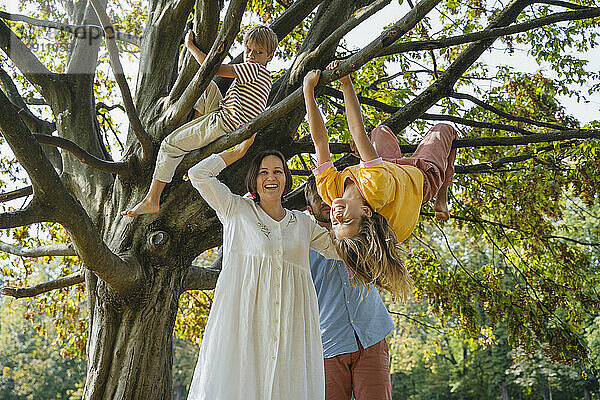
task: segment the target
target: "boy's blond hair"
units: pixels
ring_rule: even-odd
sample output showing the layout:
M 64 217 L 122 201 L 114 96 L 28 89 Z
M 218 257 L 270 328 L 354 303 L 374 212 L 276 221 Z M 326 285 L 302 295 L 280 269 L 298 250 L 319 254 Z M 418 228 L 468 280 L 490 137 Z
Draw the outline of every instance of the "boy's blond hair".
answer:
M 264 25 L 256 25 L 251 28 L 245 33 L 243 42 L 245 46 L 249 42 L 253 42 L 260 46 L 264 47 L 268 54 L 273 55 L 278 44 L 278 40 L 276 35 L 273 30 L 269 27 Z

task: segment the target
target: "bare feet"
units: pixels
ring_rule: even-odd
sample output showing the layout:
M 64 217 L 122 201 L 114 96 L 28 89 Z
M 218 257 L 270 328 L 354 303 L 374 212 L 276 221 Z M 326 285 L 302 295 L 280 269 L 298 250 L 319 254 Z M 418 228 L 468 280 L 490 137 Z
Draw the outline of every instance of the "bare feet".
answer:
M 134 217 L 138 215 L 147 214 L 155 214 L 159 212 L 159 203 L 152 200 L 146 197 L 132 209 L 121 212 L 121 214 L 125 216 Z
M 447 206 L 448 195 L 447 190 L 448 192 L 448 187 L 441 187 L 438 192 L 435 200 L 434 207 L 435 215 L 436 219 L 443 222 L 448 221 L 449 217 L 448 204 Z

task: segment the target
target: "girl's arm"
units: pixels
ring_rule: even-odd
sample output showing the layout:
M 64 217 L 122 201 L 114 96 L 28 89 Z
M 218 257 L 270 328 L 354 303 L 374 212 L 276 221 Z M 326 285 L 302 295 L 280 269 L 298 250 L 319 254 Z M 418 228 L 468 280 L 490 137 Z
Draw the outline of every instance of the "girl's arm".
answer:
M 359 153 L 361 160 L 367 162 L 379 157 L 376 151 L 366 133 L 359 103 L 349 74 L 339 79 L 342 87 L 348 125 L 352 138 Z M 336 60 L 329 64 L 328 69 L 335 69 L 340 60 Z
M 185 40 L 185 45 L 192 55 L 197 61 L 201 66 L 205 60 L 207 55 L 196 46 L 193 41 L 193 33 L 190 29 L 187 34 Z M 232 78 L 237 78 L 234 68 L 230 65 L 225 64 L 221 64 L 217 70 L 216 74 L 223 77 Z
M 312 70 L 304 77 L 303 88 L 304 96 L 311 136 L 313 140 L 316 150 L 317 164 L 320 165 L 331 160 L 329 147 L 328 136 L 324 121 L 316 102 L 314 95 L 314 89 L 319 79 L 320 74 L 320 70 Z

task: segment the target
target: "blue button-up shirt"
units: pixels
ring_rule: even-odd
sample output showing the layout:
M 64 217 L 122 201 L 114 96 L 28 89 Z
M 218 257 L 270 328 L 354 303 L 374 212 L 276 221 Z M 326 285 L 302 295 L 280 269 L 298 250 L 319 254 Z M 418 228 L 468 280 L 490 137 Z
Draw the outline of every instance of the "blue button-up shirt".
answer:
M 342 354 L 358 351 L 357 336 L 363 348 L 370 347 L 385 338 L 394 329 L 394 324 L 375 287 L 370 284 L 368 292 L 365 286 L 361 297 L 361 290 L 350 282 L 345 265 L 340 261 L 326 259 L 321 254 L 310 249 L 310 267 L 318 298 L 321 335 L 323 344 L 324 358 L 330 358 Z

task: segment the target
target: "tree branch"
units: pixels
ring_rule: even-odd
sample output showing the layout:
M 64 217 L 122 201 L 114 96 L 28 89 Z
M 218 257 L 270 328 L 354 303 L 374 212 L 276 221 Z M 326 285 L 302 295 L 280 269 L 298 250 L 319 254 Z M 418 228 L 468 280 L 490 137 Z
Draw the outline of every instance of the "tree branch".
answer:
M 600 15 L 600 8 L 596 7 L 584 7 L 583 9 L 558 13 L 506 27 L 489 29 L 477 32 L 440 39 L 395 43 L 378 54 L 382 56 L 413 51 L 430 50 L 450 47 L 482 40 L 496 39 L 501 36 L 510 35 L 525 32 L 530 30 L 559 22 L 593 18 Z
M 32 186 L 28 186 L 23 188 L 0 194 L 0 203 L 2 202 L 6 202 L 14 200 L 20 198 L 28 196 L 33 194 L 33 190 Z
M 210 267 L 201 267 L 193 265 L 189 268 L 184 280 L 183 290 L 209 290 L 214 288 L 222 267 L 222 247 L 219 252 L 216 260 L 212 263 Z
M 428 114 L 424 113 L 420 118 L 426 120 L 449 121 L 464 125 L 482 128 L 496 129 L 519 133 L 526 135 L 533 135 L 534 133 L 525 129 L 506 124 L 492 123 L 476 121 L 450 115 Z M 392 114 L 402 109 L 373 99 L 358 95 L 360 103 L 372 106 L 380 110 Z M 539 126 L 547 127 L 552 129 L 567 130 L 567 127 L 549 123 L 540 122 L 521 117 L 513 116 L 496 109 L 496 113 L 519 122 L 524 122 Z M 325 87 L 323 93 L 336 98 L 343 99 L 342 92 L 330 87 Z M 495 107 L 485 104 L 479 100 L 477 101 L 484 104 L 486 108 L 491 109 Z
M 216 38 L 219 31 L 219 16 L 223 6 L 222 1 L 210 1 L 196 0 L 193 21 L 193 26 L 188 28 L 193 29 L 195 44 L 202 50 L 210 49 Z M 182 65 L 179 66 L 179 73 L 171 89 L 166 103 L 170 104 L 181 96 L 200 67 L 198 63 L 184 45 L 179 55 L 179 59 Z M 184 35 L 187 34 L 188 26 L 186 26 Z
M 592 242 L 586 242 L 575 239 L 562 236 L 554 235 L 536 235 L 535 233 L 521 229 L 509 226 L 498 222 L 455 215 L 450 215 L 450 218 L 462 221 L 475 223 L 483 225 L 489 225 L 501 228 L 515 231 L 524 233 L 524 234 L 539 238 L 548 240 L 552 239 L 563 240 L 569 241 L 581 245 L 595 247 L 599 247 L 600 243 Z M 421 211 L 421 215 L 429 217 L 435 217 L 435 213 Z
M 48 209 L 34 199 L 25 208 L 17 211 L 1 213 L 0 216 L 0 229 L 6 229 L 30 225 L 36 223 L 50 221 Z
M 576 139 L 600 139 L 600 130 L 596 129 L 572 129 L 562 131 L 511 137 L 488 137 L 457 139 L 453 141 L 452 148 L 466 148 L 523 145 L 537 143 L 546 143 Z M 293 146 L 294 151 L 293 154 L 310 153 L 314 153 L 314 143 L 307 141 L 298 141 Z M 350 153 L 350 148 L 347 143 L 330 143 L 331 154 Z M 403 154 L 413 153 L 416 149 L 417 145 L 399 145 Z
M 67 276 L 26 288 L 21 287 L 5 286 L 0 289 L 0 294 L 16 298 L 33 297 L 42 293 L 75 285 L 84 282 L 84 277 L 82 271 L 79 271 Z
M 275 33 L 279 41 L 283 40 L 293 29 L 305 19 L 323 0 L 296 0 L 290 7 L 285 10 L 270 26 Z M 224 93 L 225 92 L 225 88 L 229 86 L 234 79 L 217 76 L 214 79 Z M 243 53 L 239 53 L 236 57 L 233 58 L 230 64 L 242 62 L 243 58 Z M 277 80 L 273 86 L 273 91 L 277 84 Z
M 390 3 L 391 0 L 377 0 L 360 10 L 353 16 L 341 25 L 313 50 L 308 53 L 299 55 L 295 63 L 302 62 L 302 64 L 306 64 L 313 60 L 319 59 L 334 46 L 350 31 L 377 12 Z
M 559 6 L 572 9 L 584 9 L 589 7 L 572 3 L 566 1 L 554 0 L 539 0 L 535 3 L 542 4 L 546 4 Z
M 537 121 L 527 118 L 510 114 L 499 109 L 469 94 L 460 93 L 452 91 L 449 96 L 453 98 L 460 99 L 464 99 L 468 100 L 485 109 L 499 116 L 513 121 L 526 123 L 532 125 L 544 127 L 552 129 L 563 130 L 569 128 L 556 124 L 550 123 Z
M 4 69 L 0 67 L 0 81 L 2 84 L 5 93 L 11 102 L 16 106 L 23 109 L 29 111 L 27 105 L 18 90 L 13 80 L 9 75 Z
M 534 135 L 534 132 L 512 125 L 490 122 L 484 122 L 472 120 L 452 115 L 436 114 L 422 113 L 419 119 L 434 121 L 448 121 L 467 126 L 485 129 L 494 129 L 517 133 L 524 135 Z
M 17 159 L 27 172 L 31 180 L 34 191 L 40 198 L 44 202 L 48 199 L 55 197 L 64 187 L 54 168 L 49 161 L 39 144 L 21 119 L 18 115 L 18 110 L 10 101 L 2 91 L 0 91 L 0 113 L 3 117 L 0 120 L 0 130 Z
M 100 159 L 89 153 L 75 143 L 67 139 L 61 137 L 35 133 L 34 136 L 38 142 L 38 143 L 61 148 L 67 150 L 83 163 L 101 171 L 118 175 L 122 177 L 130 177 L 132 172 L 131 170 L 126 162 L 113 162 Z
M 0 125 L 0 129 L 20 164 L 25 168 L 32 183 L 34 194 L 34 198 L 25 210 L 0 215 L 0 229 L 31 224 L 36 222 L 49 221 L 47 214 L 52 216 L 52 220 L 64 226 L 73 242 L 79 257 L 89 269 L 113 288 L 117 292 L 125 296 L 132 294 L 143 277 L 141 266 L 133 260 L 125 261 L 111 251 L 104 242 L 95 225 L 80 203 L 68 193 L 58 175 L 44 154 L 40 145 L 18 116 L 15 108 L 1 90 L 0 92 Z
M 61 256 L 75 256 L 77 255 L 73 247 L 72 243 L 62 244 L 56 244 L 44 245 L 36 247 L 25 247 L 11 244 L 0 241 L 0 250 L 13 255 L 24 257 L 30 257 Z
M 0 47 L 29 81 L 36 86 L 44 98 L 51 102 L 55 102 L 57 97 L 64 88 L 64 84 L 62 79 L 59 75 L 49 71 L 12 31 L 3 21 L 0 21 Z
M 397 132 L 402 130 L 436 103 L 451 92 L 453 86 L 467 70 L 492 44 L 495 40 L 495 37 L 470 44 L 440 76 L 435 82 L 384 122 L 388 126 Z M 525 0 L 512 0 L 500 13 L 497 17 L 484 31 L 487 31 L 507 25 L 511 24 L 518 16 L 521 11 L 526 7 L 531 4 L 531 1 Z
M 23 15 L 0 11 L 0 17 L 7 20 L 24 22 L 34 26 L 44 27 L 58 30 L 73 35 L 78 38 L 86 38 L 90 35 L 99 36 L 104 32 L 101 26 L 93 25 L 76 25 L 38 19 Z M 121 41 L 140 47 L 141 40 L 141 36 L 117 31 L 115 33 L 115 39 Z
M 318 86 L 323 86 L 358 69 L 383 51 L 410 30 L 428 14 L 441 0 L 422 0 L 403 17 L 389 28 L 380 36 L 362 49 L 348 58 L 339 63 L 337 68 L 330 73 L 324 72 L 321 76 Z
M 142 161 L 148 161 L 152 158 L 153 148 L 151 138 L 145 130 L 140 120 L 133 101 L 131 93 L 124 74 L 115 40 L 115 30 L 104 8 L 97 0 L 89 0 L 93 7 L 97 15 L 100 22 L 103 26 L 105 41 L 108 50 L 111 66 L 116 80 L 120 89 L 130 125 L 138 140 L 142 148 Z

